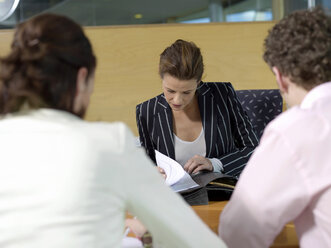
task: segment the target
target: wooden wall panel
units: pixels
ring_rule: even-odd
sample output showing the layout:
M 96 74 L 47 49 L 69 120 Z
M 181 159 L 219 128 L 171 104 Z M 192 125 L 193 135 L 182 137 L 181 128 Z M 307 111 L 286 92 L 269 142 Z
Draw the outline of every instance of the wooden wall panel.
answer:
M 273 22 L 256 22 L 252 23 L 228 23 L 194 24 L 149 25 L 131 26 L 87 27 L 86 32 L 92 43 L 98 60 L 95 82 L 95 89 L 87 115 L 88 120 L 114 121 L 118 120 L 126 122 L 136 135 L 137 133 L 135 121 L 135 105 L 161 92 L 161 81 L 158 75 L 158 67 L 159 55 L 164 49 L 178 38 L 193 41 L 201 48 L 204 57 L 205 71 L 203 81 L 230 81 L 236 89 L 276 88 L 275 80 L 270 70 L 262 59 L 263 41 L 268 31 L 272 26 Z M 0 57 L 8 53 L 13 32 L 9 30 L 0 30 Z

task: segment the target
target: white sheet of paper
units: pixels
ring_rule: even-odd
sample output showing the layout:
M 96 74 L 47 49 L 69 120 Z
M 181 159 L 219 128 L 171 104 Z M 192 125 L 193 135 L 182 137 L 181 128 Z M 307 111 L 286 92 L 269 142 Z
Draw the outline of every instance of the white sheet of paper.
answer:
M 178 162 L 163 154 L 156 150 L 155 149 L 155 154 L 157 165 L 162 168 L 167 176 L 166 179 L 166 184 L 171 186 L 172 185 L 179 181 L 185 174 L 186 173 L 182 167 Z
M 171 184 L 171 189 L 176 192 L 180 192 L 188 189 L 200 187 L 191 177 L 187 172 L 178 182 L 172 185 Z
M 175 192 L 179 192 L 188 189 L 198 187 L 200 187 L 182 167 L 178 162 L 163 154 L 155 150 L 155 154 L 157 165 L 162 168 L 167 176 L 165 181 L 167 185 L 171 186 L 171 187 Z

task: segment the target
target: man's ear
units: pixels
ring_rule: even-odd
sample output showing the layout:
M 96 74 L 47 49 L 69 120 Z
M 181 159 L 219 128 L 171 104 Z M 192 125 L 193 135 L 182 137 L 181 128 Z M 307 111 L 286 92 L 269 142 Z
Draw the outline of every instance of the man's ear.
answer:
M 273 71 L 276 77 L 276 80 L 279 88 L 281 92 L 286 93 L 288 92 L 288 88 L 289 86 L 287 81 L 283 74 L 282 74 L 278 68 L 274 66 L 273 68 L 272 66 L 272 71 Z
M 76 85 L 76 95 L 77 95 L 82 92 L 85 92 L 87 87 L 87 78 L 88 72 L 87 68 L 83 67 L 82 67 L 78 70 L 77 74 Z

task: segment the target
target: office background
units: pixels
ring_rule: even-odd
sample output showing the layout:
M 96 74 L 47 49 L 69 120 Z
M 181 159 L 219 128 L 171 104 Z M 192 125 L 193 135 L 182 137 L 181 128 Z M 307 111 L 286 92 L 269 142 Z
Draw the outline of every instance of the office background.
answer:
M 195 42 L 201 48 L 205 65 L 204 81 L 224 81 L 231 82 L 236 89 L 268 89 L 277 87 L 274 77 L 262 58 L 264 38 L 277 19 L 297 9 L 306 8 L 310 5 L 321 4 L 325 7 L 331 7 L 331 1 L 253 0 L 185 0 L 171 0 L 167 1 L 145 0 L 64 0 L 26 0 L 16 1 L 0 0 L 0 16 L 8 15 L 8 8 L 17 5 L 10 15 L 0 22 L 0 56 L 4 56 L 8 53 L 13 34 L 13 27 L 18 23 L 39 13 L 50 12 L 67 15 L 86 27 L 86 32 L 91 41 L 98 59 L 98 64 L 95 77 L 95 88 L 86 119 L 93 121 L 123 121 L 129 125 L 133 132 L 137 134 L 135 119 L 135 105 L 160 93 L 161 93 L 161 81 L 158 75 L 158 67 L 159 55 L 166 47 L 179 38 Z

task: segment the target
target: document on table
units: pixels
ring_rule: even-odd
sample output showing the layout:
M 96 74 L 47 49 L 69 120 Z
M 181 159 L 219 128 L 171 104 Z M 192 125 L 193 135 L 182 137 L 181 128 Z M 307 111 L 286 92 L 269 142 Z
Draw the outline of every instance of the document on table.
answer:
M 166 184 L 170 186 L 175 192 L 180 192 L 189 189 L 200 187 L 182 167 L 178 162 L 163 154 L 155 150 L 155 154 L 157 165 L 162 168 L 165 172 L 166 176 Z

